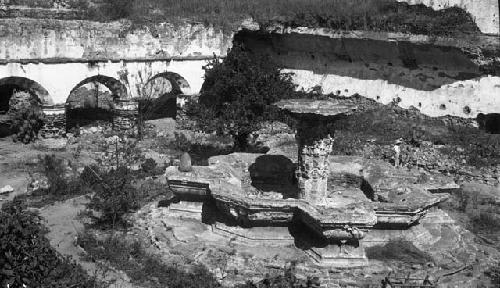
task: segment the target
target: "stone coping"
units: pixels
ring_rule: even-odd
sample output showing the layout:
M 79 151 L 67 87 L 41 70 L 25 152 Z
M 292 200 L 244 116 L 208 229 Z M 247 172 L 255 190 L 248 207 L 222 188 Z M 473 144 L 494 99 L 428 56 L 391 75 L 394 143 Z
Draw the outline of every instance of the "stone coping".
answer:
M 282 100 L 274 104 L 274 105 L 283 110 L 286 110 L 294 114 L 310 114 L 328 117 L 340 115 L 347 115 L 351 114 L 357 110 L 357 105 L 341 104 L 340 105 L 340 101 L 333 99 L 325 100 L 303 99 L 288 99 L 286 100 Z

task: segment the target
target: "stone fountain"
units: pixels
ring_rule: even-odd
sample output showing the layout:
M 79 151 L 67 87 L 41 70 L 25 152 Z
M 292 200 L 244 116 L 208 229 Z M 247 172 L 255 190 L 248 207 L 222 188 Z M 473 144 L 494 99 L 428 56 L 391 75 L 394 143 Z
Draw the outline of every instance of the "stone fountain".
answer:
M 334 100 L 293 99 L 280 101 L 274 105 L 288 113 L 297 120 L 296 138 L 298 149 L 298 159 L 291 159 L 285 155 L 238 153 L 216 156 L 209 159 L 209 166 L 193 166 L 191 171 L 181 171 L 176 167 L 167 167 L 166 176 L 169 187 L 180 199 L 195 195 L 196 201 L 210 202 L 218 216 L 211 220 L 213 231 L 256 245 L 294 245 L 304 251 L 315 264 L 324 267 L 357 267 L 367 265 L 363 244 L 365 236 L 379 229 L 397 229 L 404 230 L 413 225 L 432 207 L 445 199 L 442 193 L 429 193 L 430 189 L 443 186 L 441 182 L 433 180 L 425 184 L 414 184 L 414 175 L 391 167 L 380 168 L 383 164 L 374 165 L 362 159 L 330 155 L 335 141 L 333 122 L 357 112 L 355 106 L 342 104 Z M 362 184 L 345 185 L 353 179 Z

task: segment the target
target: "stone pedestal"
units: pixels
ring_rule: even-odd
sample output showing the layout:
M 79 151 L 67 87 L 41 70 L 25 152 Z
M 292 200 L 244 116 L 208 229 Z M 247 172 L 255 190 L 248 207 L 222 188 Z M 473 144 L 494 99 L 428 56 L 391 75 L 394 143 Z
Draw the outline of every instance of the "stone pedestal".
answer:
M 306 115 L 297 116 L 299 121 L 296 134 L 299 150 L 298 167 L 296 172 L 299 188 L 299 198 L 307 201 L 312 204 L 324 204 L 327 193 L 327 180 L 329 173 L 328 157 L 333 147 L 333 130 L 328 129 L 328 118 L 317 115 L 314 116 Z

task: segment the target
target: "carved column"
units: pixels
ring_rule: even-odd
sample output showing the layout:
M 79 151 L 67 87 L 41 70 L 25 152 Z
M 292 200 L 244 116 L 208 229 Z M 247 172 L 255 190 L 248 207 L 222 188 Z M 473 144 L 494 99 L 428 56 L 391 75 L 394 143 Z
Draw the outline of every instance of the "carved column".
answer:
M 300 116 L 297 133 L 297 139 L 299 146 L 299 150 L 298 167 L 296 173 L 299 186 L 299 198 L 306 200 L 312 204 L 322 204 L 327 195 L 329 168 L 328 156 L 332 150 L 333 146 L 333 139 L 327 131 L 324 121 L 317 119 L 307 119 Z

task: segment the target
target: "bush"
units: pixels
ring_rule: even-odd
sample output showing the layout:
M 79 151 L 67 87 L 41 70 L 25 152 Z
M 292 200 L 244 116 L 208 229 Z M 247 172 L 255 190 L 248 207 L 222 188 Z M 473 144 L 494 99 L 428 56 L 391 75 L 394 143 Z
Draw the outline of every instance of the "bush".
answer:
M 79 266 L 67 259 L 62 257 L 51 247 L 49 242 L 45 235 L 46 230 L 40 223 L 40 219 L 36 213 L 27 210 L 19 200 L 15 199 L 13 202 L 5 203 L 0 212 L 0 287 L 7 287 L 100 287 L 94 280 L 90 279 L 86 273 Z
M 37 139 L 39 132 L 43 126 L 44 120 L 44 116 L 39 104 L 32 95 L 26 92 L 15 92 L 9 102 L 9 114 L 12 119 L 11 129 L 14 136 L 13 140 L 23 142 L 21 143 L 27 144 Z
M 127 240 L 117 235 L 106 236 L 102 241 L 98 239 L 93 235 L 88 232 L 78 236 L 78 244 L 86 250 L 88 257 L 94 260 L 102 260 L 108 262 L 116 268 L 126 273 L 135 283 L 148 287 L 195 288 L 202 287 L 211 288 L 220 286 L 210 273 L 204 266 L 198 265 L 194 265 L 190 271 L 185 271 L 183 268 L 167 264 L 157 257 L 148 254 L 142 247 L 139 241 L 135 240 Z
M 42 157 L 39 156 L 40 164 L 42 167 L 43 174 L 47 177 L 48 183 L 49 188 L 46 194 L 54 196 L 63 196 L 82 195 L 90 192 L 85 188 L 85 184 L 80 181 L 80 178 L 75 175 L 67 175 L 68 173 L 65 163 L 64 159 L 60 158 L 53 154 L 45 155 Z
M 95 171 L 89 178 L 97 178 L 97 181 L 92 181 L 93 185 L 91 186 L 95 193 L 87 207 L 98 212 L 98 216 L 94 217 L 95 224 L 101 225 L 108 227 L 114 228 L 118 225 L 125 227 L 127 223 L 124 217 L 127 213 L 135 211 L 139 208 L 139 193 L 136 187 L 132 185 L 133 175 L 129 169 L 123 166 L 121 166 L 116 169 L 112 169 L 106 172 L 99 172 L 89 168 Z
M 320 280 L 316 277 L 309 277 L 304 280 L 299 279 L 295 277 L 290 269 L 285 269 L 283 275 L 279 275 L 275 277 L 271 277 L 268 275 L 262 280 L 255 284 L 249 281 L 242 285 L 238 285 L 234 288 L 292 288 L 296 287 L 311 288 L 320 288 Z
M 427 253 L 420 250 L 414 246 L 411 242 L 403 240 L 390 240 L 387 244 L 383 246 L 377 245 L 366 249 L 366 254 L 369 259 L 374 259 L 384 261 L 399 261 L 404 263 L 413 264 L 425 264 L 433 261 L 432 257 Z
M 54 203 L 56 201 L 64 201 L 70 198 L 87 194 L 92 192 L 86 183 L 77 175 L 76 171 L 68 173 L 64 159 L 58 157 L 54 154 L 50 155 L 39 156 L 40 173 L 46 177 L 47 185 L 46 187 L 39 187 L 30 194 L 19 196 L 29 202 L 31 207 L 42 207 L 46 205 Z

